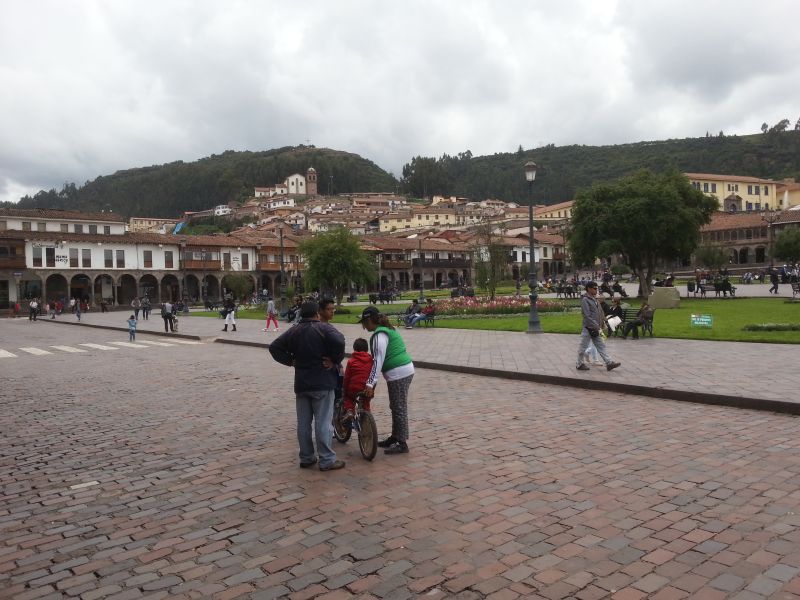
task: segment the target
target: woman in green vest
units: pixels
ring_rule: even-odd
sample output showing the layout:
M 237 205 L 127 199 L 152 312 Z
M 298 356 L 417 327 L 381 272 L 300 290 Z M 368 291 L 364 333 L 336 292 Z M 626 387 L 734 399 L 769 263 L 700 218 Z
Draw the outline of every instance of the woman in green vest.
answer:
M 368 398 L 372 398 L 379 374 L 382 373 L 387 382 L 390 409 L 392 418 L 392 431 L 389 437 L 377 444 L 385 449 L 385 454 L 399 454 L 408 453 L 408 414 L 407 401 L 409 388 L 415 371 L 411 358 L 400 335 L 390 323 L 387 316 L 380 313 L 375 306 L 365 308 L 359 321 L 366 330 L 373 333 L 370 339 L 370 351 L 373 357 L 373 365 L 368 378 L 364 394 Z

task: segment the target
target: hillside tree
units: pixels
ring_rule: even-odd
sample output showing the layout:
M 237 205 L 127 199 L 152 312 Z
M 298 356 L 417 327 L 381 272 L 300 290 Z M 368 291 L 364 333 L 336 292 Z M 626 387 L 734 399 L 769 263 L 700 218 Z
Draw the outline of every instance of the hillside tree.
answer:
M 377 271 L 371 255 L 360 247 L 359 240 L 344 228 L 338 228 L 330 232 L 322 233 L 301 242 L 299 249 L 304 258 L 306 266 L 305 281 L 307 289 L 319 288 L 320 292 L 332 291 L 337 304 L 341 304 L 344 295 L 351 283 L 360 284 L 371 284 L 377 279 Z
M 722 248 L 718 246 L 705 245 L 697 248 L 694 254 L 696 264 L 709 268 L 714 271 L 719 271 L 723 265 L 728 262 L 729 256 L 727 252 Z
M 800 227 L 791 227 L 783 230 L 777 237 L 774 243 L 774 253 L 775 257 L 793 264 L 800 261 Z
M 693 188 L 686 177 L 676 170 L 661 174 L 644 170 L 611 183 L 599 184 L 578 194 L 574 204 L 572 221 L 568 234 L 568 243 L 574 264 L 592 265 L 596 258 L 620 253 L 622 260 L 639 277 L 641 293 L 646 297 L 650 294 L 652 277 L 660 260 L 668 262 L 689 257 L 698 245 L 702 225 L 706 224 L 717 207 L 717 200 Z

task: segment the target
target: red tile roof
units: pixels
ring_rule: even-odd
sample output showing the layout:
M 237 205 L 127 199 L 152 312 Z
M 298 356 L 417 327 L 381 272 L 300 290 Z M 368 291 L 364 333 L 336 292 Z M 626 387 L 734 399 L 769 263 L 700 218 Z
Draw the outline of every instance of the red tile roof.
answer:
M 17 217 L 35 219 L 44 219 L 77 221 L 98 221 L 124 224 L 125 220 L 121 215 L 109 212 L 107 213 L 91 213 L 53 209 L 31 209 L 9 208 L 0 208 L 0 218 L 4 217 Z

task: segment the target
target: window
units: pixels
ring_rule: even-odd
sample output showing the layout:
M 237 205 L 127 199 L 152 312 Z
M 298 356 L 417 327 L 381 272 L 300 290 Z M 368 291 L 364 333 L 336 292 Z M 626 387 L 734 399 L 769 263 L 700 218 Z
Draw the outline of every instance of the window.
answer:
M 7 221 L 3 220 L 1 221 L 0 222 L 0 231 L 2 231 L 7 230 Z
M 76 268 L 79 266 L 78 261 L 78 248 L 69 248 L 69 264 L 71 268 Z
M 111 231 L 110 230 L 110 226 L 105 226 L 104 225 L 103 230 L 104 235 L 110 235 Z
M 68 224 L 63 223 L 61 224 L 60 225 L 60 232 L 65 233 L 69 232 L 68 231 Z
M 89 234 L 91 234 L 96 235 L 98 230 L 97 227 L 97 225 L 89 225 L 88 228 Z
M 81 224 L 74 224 L 74 233 L 83 233 L 83 225 Z
M 42 247 L 33 247 L 32 250 L 33 267 L 42 267 Z
M 748 185 L 748 195 L 753 195 L 753 187 L 752 185 Z
M 31 231 L 31 222 L 22 221 L 22 230 L 25 231 Z
M 753 207 L 753 205 L 751 202 L 747 202 L 746 205 L 746 211 L 752 211 Z
M 703 190 L 704 192 L 708 192 L 709 190 L 709 184 L 706 182 L 704 182 L 703 185 Z
M 716 183 L 712 183 L 711 186 L 711 191 L 712 193 L 716 193 L 717 191 L 716 187 Z
M 82 249 L 82 266 L 85 268 L 91 268 L 91 249 Z
M 543 257 L 547 257 L 548 255 L 548 248 L 546 247 L 542 247 Z
M 42 232 L 46 231 L 46 223 L 44 222 L 38 222 L 37 225 L 37 231 Z
M 109 249 L 105 249 L 107 250 L 104 250 L 104 262 L 105 268 L 113 268 L 113 251 Z
M 231 267 L 231 254 L 228 252 L 224 253 L 223 254 L 223 258 L 224 268 L 226 269 L 230 269 Z
M 242 265 L 242 269 L 245 270 L 249 270 L 249 255 L 245 253 L 241 256 Z
M 165 268 L 173 268 L 173 252 L 171 251 L 165 251 L 164 254 Z
M 45 249 L 45 255 L 46 267 L 55 267 L 55 247 L 49 247 Z
M 144 250 L 143 252 L 143 256 L 144 268 L 152 268 L 152 251 L 150 250 Z
M 769 187 L 765 185 L 764 188 L 764 192 L 763 190 L 764 195 L 768 195 L 769 193 L 768 188 Z
M 125 251 L 123 250 L 116 250 L 116 267 L 119 268 L 125 268 Z

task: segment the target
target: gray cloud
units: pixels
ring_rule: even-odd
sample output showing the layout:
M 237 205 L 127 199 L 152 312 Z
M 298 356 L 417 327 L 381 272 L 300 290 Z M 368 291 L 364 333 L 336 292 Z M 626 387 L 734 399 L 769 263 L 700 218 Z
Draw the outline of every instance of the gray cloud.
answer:
M 790 0 L 725 2 L 576 0 L 561 2 L 490 1 L 378 3 L 356 0 L 286 3 L 274 1 L 118 2 L 44 2 L 7 4 L 0 27 L 0 87 L 14 92 L 0 95 L 0 199 L 16 199 L 23 193 L 86 180 L 124 168 L 198 158 L 229 149 L 260 150 L 305 142 L 357 152 L 396 174 L 413 155 L 471 152 L 485 154 L 548 143 L 605 144 L 700 135 L 705 132 L 754 133 L 762 121 L 799 117 L 798 39 L 775 25 L 796 22 L 800 7 Z

